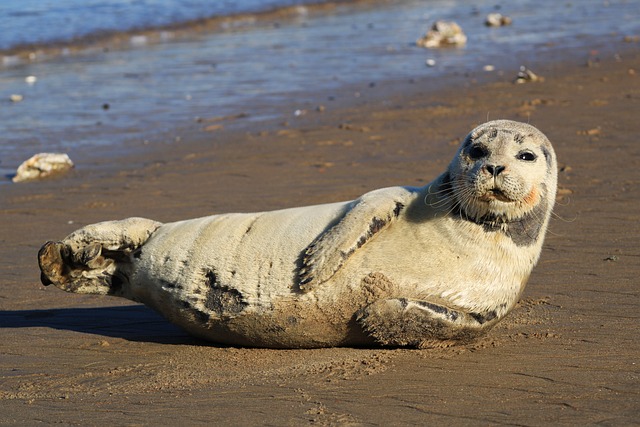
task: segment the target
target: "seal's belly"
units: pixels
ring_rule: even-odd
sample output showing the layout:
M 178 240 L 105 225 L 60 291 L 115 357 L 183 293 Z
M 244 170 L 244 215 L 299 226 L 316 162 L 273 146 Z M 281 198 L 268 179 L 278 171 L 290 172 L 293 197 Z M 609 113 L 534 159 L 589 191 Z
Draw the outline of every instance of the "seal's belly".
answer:
M 527 257 L 513 256 L 510 251 L 513 245 L 508 239 L 497 233 L 489 235 L 472 224 L 453 224 L 450 218 L 440 218 L 430 222 L 428 226 L 419 227 L 407 222 L 398 222 L 375 238 L 365 251 L 356 252 L 351 263 L 353 277 L 363 277 L 371 271 L 380 272 L 397 285 L 397 296 L 429 300 L 451 307 L 480 312 L 494 309 L 498 306 L 510 307 L 521 292 L 530 270 L 530 263 L 521 261 Z

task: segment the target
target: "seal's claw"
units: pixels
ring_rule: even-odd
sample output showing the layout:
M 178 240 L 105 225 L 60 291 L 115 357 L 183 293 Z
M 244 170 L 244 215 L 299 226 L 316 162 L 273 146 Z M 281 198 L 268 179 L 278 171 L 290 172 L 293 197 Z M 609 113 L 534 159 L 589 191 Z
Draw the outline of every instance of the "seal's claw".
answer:
M 80 263 L 88 265 L 93 261 L 100 256 L 102 250 L 102 246 L 98 243 L 93 243 L 83 248 L 78 254 Z

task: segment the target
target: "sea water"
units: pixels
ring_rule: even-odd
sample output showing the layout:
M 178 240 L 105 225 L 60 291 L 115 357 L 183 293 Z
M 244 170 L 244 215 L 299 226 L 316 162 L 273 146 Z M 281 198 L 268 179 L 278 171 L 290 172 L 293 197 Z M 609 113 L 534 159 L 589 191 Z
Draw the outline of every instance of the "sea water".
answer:
M 305 105 L 312 99 L 334 99 L 346 95 L 342 89 L 353 84 L 417 78 L 436 89 L 446 75 L 493 71 L 509 81 L 521 64 L 532 65 L 543 60 L 549 52 L 560 49 L 577 60 L 586 60 L 595 48 L 602 49 L 622 43 L 623 36 L 640 34 L 640 2 L 589 0 L 567 2 L 530 0 L 512 1 L 499 5 L 494 1 L 409 0 L 403 1 L 340 2 L 320 9 L 312 1 L 264 0 L 220 1 L 178 0 L 3 0 L 0 6 L 0 174 L 11 174 L 20 162 L 35 153 L 45 151 L 75 152 L 103 145 L 126 151 L 128 142 L 149 140 L 201 117 L 208 118 L 242 114 L 252 121 L 280 118 L 290 120 L 296 116 L 296 104 Z M 429 50 L 414 45 L 437 18 L 457 21 L 469 37 L 465 48 Z M 513 18 L 512 26 L 490 29 L 483 24 L 486 14 L 497 11 Z M 297 5 L 287 14 L 258 19 L 264 12 Z M 202 20 L 226 17 L 219 25 L 198 27 Z M 290 111 L 276 108 L 291 105 Z

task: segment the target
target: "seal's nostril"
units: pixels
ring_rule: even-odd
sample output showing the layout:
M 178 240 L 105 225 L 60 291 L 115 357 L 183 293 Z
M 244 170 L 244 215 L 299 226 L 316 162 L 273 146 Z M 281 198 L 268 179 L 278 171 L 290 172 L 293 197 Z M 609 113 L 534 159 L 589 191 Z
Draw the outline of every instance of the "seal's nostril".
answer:
M 499 165 L 486 165 L 485 168 L 489 174 L 490 174 L 495 177 L 505 170 L 505 166 Z

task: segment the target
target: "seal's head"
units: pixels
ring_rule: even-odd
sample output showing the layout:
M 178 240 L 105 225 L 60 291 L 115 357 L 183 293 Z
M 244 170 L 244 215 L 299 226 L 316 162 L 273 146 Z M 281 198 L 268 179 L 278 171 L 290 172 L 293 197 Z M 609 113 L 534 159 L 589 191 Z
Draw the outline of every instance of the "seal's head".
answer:
M 545 222 L 552 208 L 555 199 L 557 176 L 557 166 L 554 151 L 547 137 L 534 127 L 528 124 L 506 120 L 498 120 L 486 123 L 475 128 L 465 139 L 448 169 L 448 176 L 457 210 L 468 219 L 480 223 L 504 224 L 522 219 L 527 216 L 534 216 L 541 222 Z

